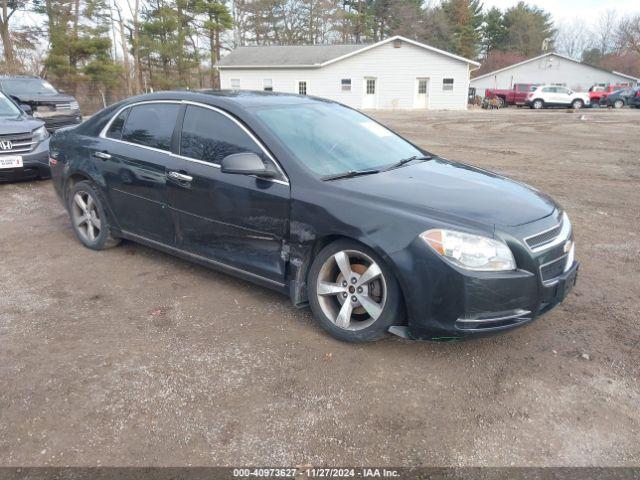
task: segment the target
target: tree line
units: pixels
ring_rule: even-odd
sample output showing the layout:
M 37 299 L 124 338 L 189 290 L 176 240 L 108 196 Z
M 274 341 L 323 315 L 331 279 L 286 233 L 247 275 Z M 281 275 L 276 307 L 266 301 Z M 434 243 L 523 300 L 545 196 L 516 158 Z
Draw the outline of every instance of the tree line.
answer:
M 520 2 L 507 9 L 484 8 L 479 0 L 444 0 L 434 3 L 417 0 L 0 0 L 0 37 L 2 41 L 2 72 L 40 74 L 69 92 L 98 91 L 106 97 L 129 95 L 153 89 L 218 87 L 215 65 L 224 53 L 238 46 L 291 44 L 370 43 L 398 34 L 482 62 L 480 74 L 554 49 L 578 59 L 640 76 L 640 15 L 618 18 L 611 12 L 591 27 L 579 21 L 556 25 L 549 13 L 531 4 Z

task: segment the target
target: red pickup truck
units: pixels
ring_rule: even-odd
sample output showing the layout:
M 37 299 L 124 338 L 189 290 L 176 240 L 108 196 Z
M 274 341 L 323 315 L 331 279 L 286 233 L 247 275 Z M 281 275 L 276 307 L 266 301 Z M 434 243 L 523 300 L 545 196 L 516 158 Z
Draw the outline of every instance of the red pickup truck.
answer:
M 526 100 L 527 93 L 532 90 L 532 88 L 540 84 L 526 83 L 515 83 L 512 89 L 486 89 L 485 94 L 485 98 L 491 99 L 492 98 L 497 98 L 501 100 L 503 107 L 509 105 L 524 105 Z
M 607 97 L 609 93 L 625 88 L 629 88 L 634 85 L 628 84 L 595 84 L 588 90 L 591 106 L 598 107 L 601 99 Z

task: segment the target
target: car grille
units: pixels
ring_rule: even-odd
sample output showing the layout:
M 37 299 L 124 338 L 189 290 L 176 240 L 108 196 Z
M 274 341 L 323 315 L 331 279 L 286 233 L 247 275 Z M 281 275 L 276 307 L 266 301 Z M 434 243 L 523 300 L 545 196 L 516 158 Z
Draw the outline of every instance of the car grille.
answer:
M 65 111 L 72 110 L 72 106 L 71 103 L 57 103 L 56 106 L 56 111 Z
M 551 229 L 527 238 L 525 241 L 531 249 L 536 249 L 541 247 L 554 241 L 557 236 L 558 236 L 562 229 L 562 222 L 555 227 Z
M 554 281 L 564 272 L 567 262 L 568 254 L 564 254 L 558 258 L 542 265 L 540 269 L 541 278 L 544 283 L 549 283 Z
M 31 131 L 26 133 L 10 134 L 0 135 L 0 155 L 12 155 L 29 153 L 35 144 Z M 8 146 L 11 148 L 4 148 Z
M 48 130 L 53 130 L 67 126 L 75 125 L 79 123 L 76 117 L 71 116 L 51 117 L 43 118 L 45 125 Z

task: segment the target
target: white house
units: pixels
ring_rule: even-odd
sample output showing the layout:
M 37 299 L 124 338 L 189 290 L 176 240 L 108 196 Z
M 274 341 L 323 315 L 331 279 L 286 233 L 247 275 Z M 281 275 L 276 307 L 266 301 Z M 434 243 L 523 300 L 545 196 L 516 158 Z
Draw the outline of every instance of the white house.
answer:
M 576 91 L 586 91 L 592 86 L 599 83 L 608 84 L 637 84 L 638 78 L 618 72 L 606 70 L 586 64 L 556 53 L 548 53 L 471 79 L 471 87 L 475 87 L 477 95 L 483 96 L 486 88 L 509 89 L 516 83 L 556 84 L 568 87 Z
M 471 71 L 480 65 L 476 62 L 400 36 L 396 36 L 373 44 L 239 47 L 221 59 L 217 66 L 220 72 L 221 89 L 263 90 L 312 95 L 337 101 L 356 108 L 369 109 L 466 109 Z

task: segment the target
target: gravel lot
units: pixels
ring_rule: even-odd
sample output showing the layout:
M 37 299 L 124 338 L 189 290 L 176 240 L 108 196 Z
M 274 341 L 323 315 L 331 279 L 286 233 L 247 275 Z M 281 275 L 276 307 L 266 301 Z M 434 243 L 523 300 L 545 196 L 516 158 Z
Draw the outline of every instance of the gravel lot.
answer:
M 66 214 L 48 181 L 0 185 L 0 465 L 299 465 L 303 464 L 416 466 L 525 465 L 640 465 L 639 313 L 640 309 L 640 111 L 537 112 L 512 109 L 490 112 L 378 113 L 377 118 L 435 153 L 503 173 L 548 192 L 566 207 L 575 226 L 578 259 L 583 263 L 577 287 L 564 304 L 532 324 L 505 335 L 454 344 L 407 341 L 392 337 L 374 344 L 353 346 L 332 340 L 314 324 L 307 310 L 295 310 L 284 296 L 131 243 L 97 254 L 76 242 Z

